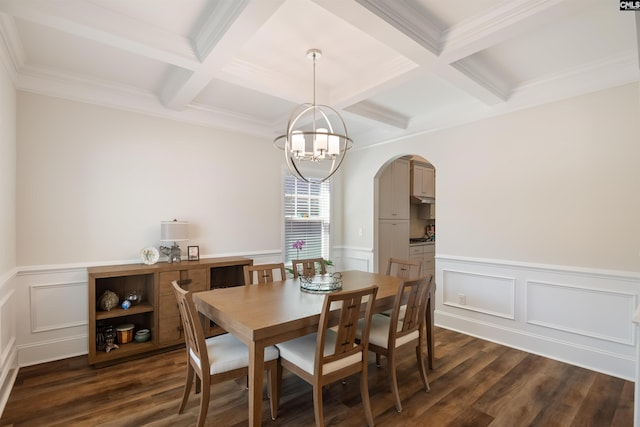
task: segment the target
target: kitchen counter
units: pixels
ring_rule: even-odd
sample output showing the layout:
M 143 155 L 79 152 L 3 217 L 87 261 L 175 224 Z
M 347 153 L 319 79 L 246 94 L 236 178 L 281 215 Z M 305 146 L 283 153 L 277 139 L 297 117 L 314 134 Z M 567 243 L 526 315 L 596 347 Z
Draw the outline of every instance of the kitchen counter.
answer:
M 428 241 L 424 242 L 410 242 L 409 245 L 410 247 L 419 246 L 431 245 L 435 245 L 436 241 Z

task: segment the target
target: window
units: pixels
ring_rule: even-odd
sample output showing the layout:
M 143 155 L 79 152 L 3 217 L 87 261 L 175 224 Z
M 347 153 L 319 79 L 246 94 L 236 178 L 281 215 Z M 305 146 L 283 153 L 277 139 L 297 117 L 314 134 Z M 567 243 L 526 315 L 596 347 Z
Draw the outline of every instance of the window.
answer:
M 329 260 L 330 236 L 330 184 L 327 180 L 323 183 L 309 183 L 303 182 L 290 175 L 285 175 L 284 180 L 284 258 L 285 264 L 296 258 L 304 259 L 321 257 Z M 293 243 L 302 239 L 305 243 L 299 253 L 297 249 L 293 248 Z

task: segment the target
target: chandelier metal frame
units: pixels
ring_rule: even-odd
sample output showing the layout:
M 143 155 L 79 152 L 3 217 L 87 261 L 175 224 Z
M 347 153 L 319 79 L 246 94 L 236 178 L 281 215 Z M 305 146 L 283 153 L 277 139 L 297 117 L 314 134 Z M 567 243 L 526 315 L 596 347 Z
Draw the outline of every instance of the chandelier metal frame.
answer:
M 287 126 L 286 133 L 275 138 L 274 145 L 284 151 L 285 158 L 288 168 L 293 175 L 301 181 L 321 183 L 330 178 L 338 169 L 344 160 L 346 153 L 353 145 L 353 141 L 349 136 L 344 120 L 335 108 L 321 104 L 316 104 L 316 60 L 321 57 L 322 53 L 319 49 L 309 49 L 306 56 L 313 61 L 313 103 L 304 103 L 295 108 L 291 114 Z M 305 175 L 302 163 L 331 162 L 330 167 L 321 177 Z M 313 148 L 308 151 L 306 147 L 310 142 Z

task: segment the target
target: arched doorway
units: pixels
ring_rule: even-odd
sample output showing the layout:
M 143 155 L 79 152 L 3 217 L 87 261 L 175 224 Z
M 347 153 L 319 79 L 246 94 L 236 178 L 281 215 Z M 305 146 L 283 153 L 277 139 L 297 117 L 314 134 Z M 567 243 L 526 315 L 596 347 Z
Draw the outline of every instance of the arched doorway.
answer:
M 435 233 L 436 227 L 435 204 L 436 200 L 435 189 L 435 167 L 426 158 L 416 155 L 407 155 L 395 159 L 386 164 L 377 174 L 375 218 L 375 271 L 385 273 L 389 257 L 408 259 L 420 259 L 423 264 L 423 275 L 435 274 Z

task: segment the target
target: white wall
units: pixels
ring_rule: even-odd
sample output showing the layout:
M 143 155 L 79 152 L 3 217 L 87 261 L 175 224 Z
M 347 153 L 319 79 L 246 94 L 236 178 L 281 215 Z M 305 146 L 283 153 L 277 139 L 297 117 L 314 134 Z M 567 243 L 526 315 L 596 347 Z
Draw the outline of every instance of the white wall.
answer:
M 5 61 L 6 53 L 0 49 L 0 410 L 4 407 L 17 371 L 16 365 L 15 327 L 14 308 L 15 304 L 14 295 L 15 278 L 17 261 L 16 254 L 16 104 L 16 91 L 10 76 L 10 70 L 4 67 L 10 62 Z
M 629 379 L 635 355 L 634 340 L 626 335 L 640 287 L 639 246 L 640 172 L 633 163 L 639 158 L 638 85 L 630 85 L 449 129 L 422 135 L 365 150 L 354 150 L 347 158 L 336 193 L 338 213 L 334 229 L 339 252 L 333 255 L 343 269 L 373 270 L 375 177 L 382 166 L 400 155 L 420 155 L 436 166 L 438 234 L 436 280 L 438 284 L 436 322 L 441 325 Z M 17 313 L 19 364 L 24 365 L 86 352 L 86 265 L 137 261 L 140 247 L 159 244 L 159 220 L 175 218 L 192 221 L 194 234 L 189 244 L 199 244 L 203 255 L 242 254 L 270 262 L 279 256 L 281 241 L 281 154 L 272 148 L 271 141 L 110 109 L 26 93 L 17 93 L 17 190 L 18 268 L 16 306 L 24 309 Z M 41 306 L 49 295 L 65 304 L 62 312 Z M 460 291 L 467 294 L 467 306 L 460 306 L 454 298 Z M 552 308 L 538 305 L 547 297 L 556 300 Z M 567 316 L 557 316 L 558 305 L 566 310 Z M 609 320 L 595 324 L 597 315 Z
M 361 265 L 373 270 L 375 192 L 373 179 L 384 164 L 400 155 L 413 154 L 424 157 L 436 166 L 437 231 L 436 256 L 437 324 L 626 378 L 634 377 L 635 340 L 629 332 L 640 289 L 640 169 L 637 165 L 640 154 L 640 122 L 639 85 L 632 84 L 457 127 L 419 135 L 368 150 L 354 151 L 344 168 L 344 258 L 347 265 Z M 466 306 L 458 303 L 457 294 L 466 295 Z
M 443 254 L 632 271 L 640 271 L 640 197 L 639 139 L 640 131 L 638 85 L 621 87 L 453 128 L 421 135 L 370 150 L 351 153 L 344 170 L 346 213 L 344 227 L 345 246 L 373 247 L 373 233 L 356 234 L 359 226 L 373 231 L 373 178 L 383 164 L 391 158 L 406 154 L 417 154 L 432 162 L 436 168 L 438 253 Z
M 87 353 L 87 265 L 139 262 L 139 249 L 149 245 L 160 246 L 160 221 L 175 218 L 190 221 L 190 240 L 180 246 L 199 245 L 201 257 L 236 255 L 250 256 L 260 262 L 281 260 L 281 211 L 282 153 L 273 148 L 271 141 L 158 118 L 28 93 L 17 92 L 17 228 L 19 238 L 17 244 L 17 292 L 14 305 L 21 308 L 16 315 L 18 360 L 21 366 Z
M 21 267 L 130 260 L 137 262 L 139 250 L 146 245 L 160 245 L 160 221 L 174 218 L 190 221 L 191 245 L 199 245 L 201 256 L 280 250 L 281 153 L 274 149 L 270 141 L 152 117 L 27 93 L 18 92 L 18 263 Z

